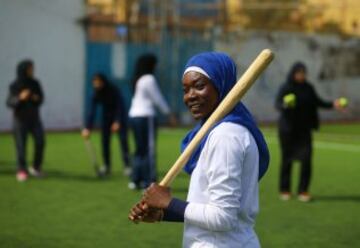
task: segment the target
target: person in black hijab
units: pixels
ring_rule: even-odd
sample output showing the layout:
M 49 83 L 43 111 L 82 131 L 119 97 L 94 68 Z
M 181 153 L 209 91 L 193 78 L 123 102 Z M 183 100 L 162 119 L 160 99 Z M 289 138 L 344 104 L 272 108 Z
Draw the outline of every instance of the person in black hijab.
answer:
M 45 144 L 43 127 L 40 116 L 39 109 L 43 102 L 44 98 L 43 92 L 39 81 L 34 78 L 34 63 L 30 60 L 24 60 L 17 65 L 17 77 L 13 83 L 11 83 L 7 100 L 8 107 L 12 108 L 14 115 L 14 133 L 17 155 L 17 177 L 18 181 L 26 181 L 29 172 L 32 176 L 42 177 L 42 166 L 44 146 Z M 26 160 L 26 142 L 29 133 L 31 133 L 35 141 L 34 158 L 33 164 L 28 171 Z
M 312 149 L 312 131 L 319 128 L 318 108 L 330 109 L 335 108 L 340 110 L 345 107 L 339 98 L 332 102 L 323 100 L 319 97 L 314 88 L 306 79 L 306 67 L 302 62 L 297 62 L 292 67 L 288 75 L 287 80 L 281 87 L 276 99 L 275 108 L 280 111 L 280 115 L 278 127 L 281 151 L 280 193 L 281 200 L 288 200 L 291 198 L 290 187 L 290 179 L 292 163 L 295 159 L 301 161 L 301 168 L 300 179 L 298 187 L 298 200 L 305 202 L 312 200 L 309 192 L 309 186 L 311 177 Z
M 130 176 L 129 152 L 127 134 L 127 115 L 121 93 L 119 88 L 110 82 L 104 74 L 98 73 L 93 76 L 92 84 L 93 82 L 94 93 L 92 97 L 90 108 L 85 127 L 82 132 L 82 136 L 87 139 L 90 135 L 90 130 L 92 129 L 96 112 L 96 108 L 98 104 L 102 106 L 102 124 L 101 128 L 102 136 L 102 153 L 104 162 L 104 166 L 100 170 L 100 176 L 110 175 L 111 169 L 110 148 L 111 132 L 118 133 L 120 144 L 121 144 L 122 156 L 125 168 L 123 173 Z

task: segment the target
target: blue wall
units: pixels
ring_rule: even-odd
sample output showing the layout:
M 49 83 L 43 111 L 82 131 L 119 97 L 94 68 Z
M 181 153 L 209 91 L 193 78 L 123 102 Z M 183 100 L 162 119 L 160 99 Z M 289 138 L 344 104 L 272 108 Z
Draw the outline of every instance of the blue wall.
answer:
M 125 48 L 124 64 L 126 64 L 124 76 L 120 78 L 115 77 L 112 63 L 114 54 L 113 43 L 107 43 L 87 42 L 86 49 L 86 74 L 85 97 L 85 109 L 84 116 L 86 116 L 88 110 L 92 89 L 91 79 L 93 74 L 97 72 L 101 72 L 108 76 L 111 81 L 120 87 L 128 109 L 130 103 L 132 94 L 131 79 L 133 72 L 135 63 L 138 57 L 144 53 L 150 52 L 156 54 L 158 58 L 158 64 L 156 72 L 156 76 L 162 92 L 169 103 L 173 112 L 181 112 L 185 110 L 182 100 L 182 95 L 181 78 L 185 64 L 190 57 L 199 52 L 211 50 L 213 46 L 210 39 L 205 39 L 201 36 L 194 34 L 189 37 L 178 39 L 169 36 L 165 36 L 162 44 L 146 43 L 126 43 Z

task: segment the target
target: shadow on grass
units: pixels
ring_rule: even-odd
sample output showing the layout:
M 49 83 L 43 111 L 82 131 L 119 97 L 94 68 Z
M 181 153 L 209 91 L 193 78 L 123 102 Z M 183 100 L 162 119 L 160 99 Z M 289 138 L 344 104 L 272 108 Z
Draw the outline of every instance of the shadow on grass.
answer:
M 351 201 L 360 202 L 360 195 L 337 195 L 331 196 L 333 195 L 329 195 L 325 196 L 317 196 L 315 197 L 315 201 Z

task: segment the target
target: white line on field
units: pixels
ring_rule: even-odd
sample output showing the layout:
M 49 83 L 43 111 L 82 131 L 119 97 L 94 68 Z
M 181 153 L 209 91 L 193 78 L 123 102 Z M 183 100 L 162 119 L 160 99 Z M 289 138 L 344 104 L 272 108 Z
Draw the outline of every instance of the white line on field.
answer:
M 360 140 L 360 135 L 354 134 L 350 134 L 332 133 L 318 132 L 314 132 L 314 133 L 317 137 L 321 137 L 322 138 L 324 137 L 328 138 L 345 139 L 356 140 Z M 277 135 L 277 131 L 273 130 L 268 130 L 264 129 L 266 130 L 262 130 L 265 135 Z
M 360 152 L 360 145 L 351 144 L 347 144 L 335 142 L 315 141 L 314 144 L 315 148 L 321 149 L 332 150 L 342 151 L 353 152 Z M 161 129 L 160 133 L 167 135 L 182 135 L 187 132 L 185 132 L 169 129 Z M 266 141 L 269 143 L 274 144 L 278 144 L 278 140 L 276 137 L 276 133 L 274 132 L 272 133 L 267 133 L 266 137 Z M 336 134 L 325 134 L 327 135 L 335 137 L 339 135 Z M 347 137 L 351 137 L 350 135 Z
M 316 141 L 314 142 L 315 148 L 321 149 L 334 150 L 342 151 L 355 152 L 360 152 L 360 145 L 347 144 L 331 142 Z M 276 138 L 272 137 L 267 137 L 266 139 L 268 143 L 277 144 L 278 144 L 278 140 Z

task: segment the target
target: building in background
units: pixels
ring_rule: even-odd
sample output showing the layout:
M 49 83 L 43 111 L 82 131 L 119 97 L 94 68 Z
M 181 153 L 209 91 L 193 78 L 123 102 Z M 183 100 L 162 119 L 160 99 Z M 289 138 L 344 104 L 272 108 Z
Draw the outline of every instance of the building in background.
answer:
M 181 77 L 185 63 L 195 53 L 215 49 L 227 52 L 236 60 L 240 75 L 262 48 L 272 48 L 276 54 L 276 59 L 251 90 L 244 100 L 259 121 L 275 121 L 277 117 L 272 103 L 278 87 L 284 79 L 289 65 L 298 60 L 302 60 L 311 68 L 309 77 L 322 96 L 332 98 L 340 96 L 349 96 L 351 101 L 351 111 L 346 115 L 324 112 L 322 117 L 328 120 L 350 119 L 360 119 L 360 90 L 359 86 L 360 74 L 360 47 L 359 18 L 360 2 L 356 0 L 145 0 L 29 0 L 10 1 L 1 1 L 0 16 L 0 66 L 0 101 L 5 102 L 8 84 L 15 76 L 15 68 L 17 61 L 27 57 L 33 58 L 37 66 L 37 75 L 42 81 L 47 98 L 42 111 L 46 128 L 57 129 L 78 128 L 82 126 L 85 113 L 91 94 L 91 78 L 94 73 L 101 71 L 121 88 L 128 106 L 132 95 L 130 84 L 134 64 L 138 56 L 146 52 L 155 53 L 159 59 L 157 74 L 158 81 L 173 111 L 177 112 L 183 124 L 192 121 L 182 101 Z M 4 104 L 0 104 L 0 130 L 8 130 L 11 126 L 11 116 Z
M 23 0 L 15 1 L 8 0 L 1 1 L 0 8 L 0 113 L 0 130 L 11 130 L 12 120 L 11 113 L 5 105 L 9 84 L 15 78 L 17 62 L 25 58 L 31 58 L 35 63 L 35 76 L 41 79 L 43 89 L 46 97 L 41 113 L 46 129 L 67 129 L 80 127 L 82 124 L 83 102 L 85 58 L 85 41 L 83 27 L 76 21 L 84 15 L 85 7 L 82 0 L 64 0 L 58 1 L 50 0 Z
M 186 60 L 195 53 L 213 49 L 226 51 L 236 60 L 239 68 L 239 76 L 262 48 L 272 48 L 276 53 L 276 59 L 244 100 L 260 121 L 275 121 L 277 114 L 273 107 L 273 100 L 279 86 L 285 78 L 289 65 L 298 60 L 302 60 L 312 69 L 309 76 L 323 96 L 331 98 L 341 96 L 351 97 L 353 106 L 359 105 L 360 100 L 358 82 L 360 78 L 359 59 L 359 40 L 356 28 L 359 18 L 356 14 L 360 7 L 360 3 L 355 0 L 326 0 L 322 1 L 310 0 L 173 0 L 166 1 L 156 0 L 147 1 L 142 0 L 87 0 L 87 15 L 84 21 L 88 37 L 88 54 L 108 54 L 102 66 L 97 61 L 97 67 L 101 67 L 117 80 L 120 86 L 126 90 L 132 70 L 131 69 L 136 57 L 143 52 L 150 51 L 154 52 L 160 57 L 159 82 L 171 104 L 172 108 L 181 116 L 184 122 L 190 121 L 182 104 L 180 81 L 183 66 Z M 346 115 L 324 112 L 322 117 L 329 120 L 347 119 L 351 120 L 360 118 L 360 111 L 355 107 Z M 261 102 L 255 100 L 259 95 L 263 96 Z M 95 61 L 89 57 L 87 61 Z M 93 66 L 86 71 L 92 71 Z M 116 73 L 121 68 L 122 73 Z

